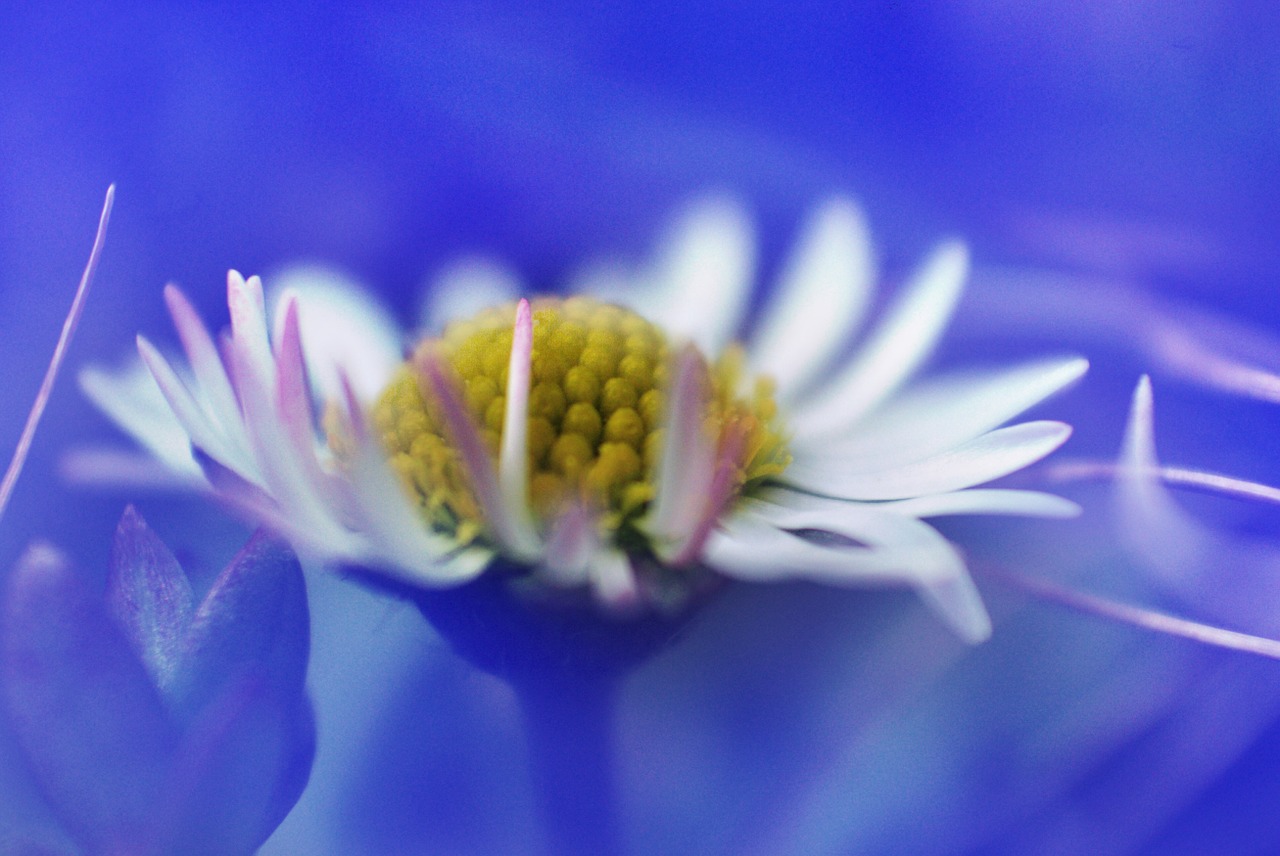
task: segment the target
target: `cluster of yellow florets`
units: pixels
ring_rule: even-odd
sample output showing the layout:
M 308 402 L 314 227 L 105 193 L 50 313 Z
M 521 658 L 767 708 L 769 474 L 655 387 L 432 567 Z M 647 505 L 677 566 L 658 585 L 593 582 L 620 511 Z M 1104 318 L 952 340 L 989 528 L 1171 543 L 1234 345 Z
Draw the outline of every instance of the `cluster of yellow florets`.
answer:
M 582 502 L 601 515 L 602 526 L 616 535 L 640 514 L 655 494 L 653 478 L 663 444 L 666 386 L 671 369 L 667 338 L 657 327 L 631 311 L 583 297 L 539 299 L 533 302 L 533 343 L 528 432 L 531 507 L 543 521 L 558 513 L 568 501 Z M 429 524 L 468 541 L 484 533 L 484 520 L 467 483 L 467 475 L 430 394 L 425 396 L 412 360 L 399 371 L 376 403 L 372 417 L 394 466 Z M 507 375 L 513 336 L 514 304 L 487 309 L 474 318 L 450 324 L 440 338 L 424 342 L 418 347 L 436 349 L 453 371 L 462 398 L 496 461 L 504 418 Z M 776 409 L 768 383 L 758 383 L 749 398 L 740 397 L 741 357 L 734 350 L 715 365 L 705 427 L 715 441 L 732 425 L 740 438 L 739 487 L 782 472 L 789 460 L 776 423 Z

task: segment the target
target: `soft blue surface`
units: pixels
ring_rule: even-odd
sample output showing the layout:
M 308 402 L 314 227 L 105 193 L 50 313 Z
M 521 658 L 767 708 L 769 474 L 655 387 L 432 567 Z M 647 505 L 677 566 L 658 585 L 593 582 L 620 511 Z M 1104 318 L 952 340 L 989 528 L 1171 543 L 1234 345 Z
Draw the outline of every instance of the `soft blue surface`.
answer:
M 13 445 L 86 255 L 102 192 L 114 180 L 119 195 L 105 258 L 69 366 L 124 359 L 138 330 L 173 344 L 159 288 L 178 280 L 208 319 L 222 323 L 225 269 L 265 273 L 304 258 L 339 265 L 367 283 L 409 321 L 430 273 L 460 253 L 493 253 L 544 285 L 600 251 L 642 252 L 680 201 L 710 187 L 738 193 L 759 216 L 767 271 L 776 264 L 808 207 L 836 190 L 863 201 L 888 273 L 898 275 L 944 234 L 968 238 L 978 267 L 974 297 L 1007 265 L 1058 270 L 1223 313 L 1266 331 L 1279 327 L 1280 18 L 1271 3 L 1070 3 L 1051 10 L 1005 0 L 967 0 L 906 9 L 894 4 L 549 4 L 360 4 L 333 11 L 302 3 L 233 16 L 217 4 L 0 7 L 0 354 L 7 405 L 0 414 L 0 450 Z M 1280 664 L 1197 648 L 1044 606 L 986 584 L 997 628 L 988 645 L 965 650 L 905 595 L 781 587 L 729 592 L 682 643 L 636 675 L 623 698 L 621 766 L 626 831 L 636 853 L 1253 853 L 1280 849 Z M 457 663 L 412 609 L 332 579 L 313 579 L 313 664 L 320 747 L 311 788 L 264 853 L 529 853 L 536 822 L 507 690 Z M 124 503 L 133 499 L 194 576 L 210 580 L 247 534 L 200 501 L 69 488 L 55 476 L 60 450 L 117 436 L 77 393 L 70 372 L 60 383 L 22 485 L 0 529 L 0 569 L 33 537 L 55 540 L 88 572 L 105 576 L 107 544 Z M 1073 492 L 1090 510 L 1076 523 L 997 521 L 948 526 L 971 550 L 1053 578 L 1197 615 L 1195 604 L 1162 597 L 1118 551 L 1106 489 Z M 1195 390 L 1155 371 L 1158 435 L 1166 459 L 1275 483 L 1278 408 Z M 1130 388 L 1148 363 L 1118 346 L 983 328 L 983 314 L 964 311 L 937 364 L 1073 347 L 1095 359 L 1087 384 L 1037 412 L 1074 422 L 1078 454 L 1114 454 Z M 0 729 L 0 837 L 52 826 Z M 1211 499 L 1190 504 L 1209 519 L 1275 545 L 1275 514 Z M 1275 635 L 1280 619 L 1243 628 Z

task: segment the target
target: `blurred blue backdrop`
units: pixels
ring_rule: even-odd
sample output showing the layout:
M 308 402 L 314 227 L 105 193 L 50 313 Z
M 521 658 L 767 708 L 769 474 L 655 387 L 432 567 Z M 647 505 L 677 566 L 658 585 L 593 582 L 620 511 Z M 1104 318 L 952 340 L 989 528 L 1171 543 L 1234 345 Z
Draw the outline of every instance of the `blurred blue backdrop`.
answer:
M 336 265 L 370 285 L 408 322 L 430 273 L 461 253 L 495 254 L 544 286 L 601 251 L 641 254 L 682 199 L 709 188 L 735 192 L 758 214 L 766 273 L 774 268 L 809 206 L 837 191 L 865 204 L 887 272 L 898 275 L 942 235 L 970 240 L 979 272 L 1021 265 L 1079 275 L 1242 318 L 1266 331 L 1279 327 L 1280 13 L 1272 3 L 960 0 L 953 3 L 632 4 L 360 3 L 333 9 L 282 2 L 235 14 L 216 4 L 0 5 L 0 355 L 7 406 L 0 412 L 0 449 L 15 442 L 88 249 L 102 192 L 114 180 L 119 193 L 104 263 L 69 365 L 125 359 L 138 329 L 172 344 L 159 287 L 177 280 L 209 320 L 222 323 L 225 271 L 266 272 L 303 259 Z M 1280 665 L 1197 648 L 1040 605 L 987 585 L 998 629 L 991 644 L 964 650 L 905 596 L 787 587 L 731 591 L 681 644 L 641 671 L 627 688 L 622 715 L 624 819 L 635 853 L 1255 853 L 1280 849 Z M 454 659 L 412 610 L 332 579 L 314 579 L 314 668 L 321 746 L 312 787 L 264 853 L 528 853 L 536 827 L 510 696 Z M 37 536 L 58 542 L 90 573 L 104 574 L 107 543 L 124 502 L 132 499 L 191 569 L 217 570 L 247 533 L 197 500 L 73 489 L 55 476 L 60 450 L 115 436 L 77 392 L 69 372 L 58 388 L 23 483 L 0 529 L 0 570 Z M 1115 546 L 1106 490 L 1079 490 L 1090 511 L 1079 523 L 986 523 L 950 527 L 972 550 L 1054 578 L 1158 602 Z M 1277 410 L 1167 384 L 1157 374 L 1158 430 L 1169 459 L 1275 481 Z M 1087 384 L 1044 409 L 1077 424 L 1076 452 L 1110 455 L 1118 445 L 1128 391 L 1146 364 L 1121 348 L 1057 338 L 1095 358 Z M 0 733 L 0 834 L 57 838 L 3 729 Z M 947 343 L 938 363 L 1042 350 L 1054 336 L 988 338 L 978 319 Z M 1221 522 L 1269 534 L 1275 523 L 1248 508 L 1204 507 Z

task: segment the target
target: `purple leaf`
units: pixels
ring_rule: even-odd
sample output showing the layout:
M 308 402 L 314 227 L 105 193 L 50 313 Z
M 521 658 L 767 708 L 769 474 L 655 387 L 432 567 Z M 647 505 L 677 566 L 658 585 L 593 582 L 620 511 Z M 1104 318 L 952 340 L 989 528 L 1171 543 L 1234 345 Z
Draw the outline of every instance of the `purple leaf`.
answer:
M 14 727 L 39 783 L 65 823 L 94 852 L 144 852 L 150 833 L 152 816 L 166 785 L 166 776 L 178 739 L 152 682 L 100 600 L 52 547 L 37 545 L 28 550 L 9 577 L 4 600 L 4 620 L 0 651 L 4 696 Z
M 107 605 L 157 686 L 164 692 L 171 686 L 181 655 L 181 646 L 193 613 L 193 597 L 188 579 L 173 555 L 132 506 L 128 506 L 119 522 L 111 554 L 106 596 Z
M 280 696 L 261 675 L 249 673 L 227 686 L 221 696 L 196 717 L 176 757 L 169 800 L 164 815 L 168 824 L 167 842 L 172 852 L 196 856 L 252 852 L 263 843 L 297 801 L 308 778 L 315 750 L 314 725 L 309 701 L 298 695 Z
M 184 640 L 182 661 L 176 675 L 172 694 L 175 711 L 189 723 L 201 709 L 222 695 L 228 686 L 250 672 L 261 675 L 274 693 L 285 699 L 302 697 L 309 650 L 309 620 L 304 579 L 296 556 L 279 542 L 260 532 L 256 534 L 219 576 L 207 596 L 197 609 Z

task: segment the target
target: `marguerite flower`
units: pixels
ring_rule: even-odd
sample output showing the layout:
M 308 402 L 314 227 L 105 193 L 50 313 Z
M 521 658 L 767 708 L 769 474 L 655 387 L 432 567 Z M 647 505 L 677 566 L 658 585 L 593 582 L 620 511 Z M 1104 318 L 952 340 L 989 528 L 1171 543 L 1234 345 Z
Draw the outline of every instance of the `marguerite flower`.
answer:
M 1079 509 L 1062 498 L 1036 492 L 976 487 L 1040 460 L 1067 440 L 1070 426 L 1053 421 L 1006 422 L 1083 375 L 1087 362 L 1076 357 L 1051 358 L 1010 369 L 949 376 L 907 386 L 943 331 L 967 278 L 967 250 L 953 242 L 939 247 L 850 355 L 873 295 L 873 265 L 862 218 L 850 203 L 835 200 L 817 213 L 753 329 L 744 328 L 753 274 L 753 241 L 744 217 L 733 205 L 707 201 L 689 210 L 657 264 L 635 274 L 587 276 L 580 294 L 522 299 L 512 279 L 478 269 L 447 278 L 433 292 L 428 335 L 407 343 L 386 314 L 357 289 L 314 274 L 294 276 L 277 297 L 272 335 L 261 281 L 232 272 L 227 279 L 231 327 L 219 347 L 180 291 L 170 286 L 165 295 L 189 362 L 177 369 L 143 337 L 137 343 L 149 376 L 89 371 L 81 378 L 89 394 L 183 483 L 202 486 L 320 560 L 358 564 L 426 588 L 461 584 L 500 562 L 515 584 L 547 592 L 590 592 L 613 609 L 676 609 L 693 589 L 718 576 L 752 581 L 807 578 L 840 585 L 913 585 L 966 640 L 977 641 L 989 634 L 989 620 L 957 549 L 924 520 L 950 514 L 1072 515 Z M 98 460 L 116 475 L 155 476 L 123 460 Z

